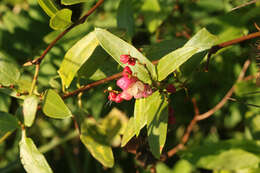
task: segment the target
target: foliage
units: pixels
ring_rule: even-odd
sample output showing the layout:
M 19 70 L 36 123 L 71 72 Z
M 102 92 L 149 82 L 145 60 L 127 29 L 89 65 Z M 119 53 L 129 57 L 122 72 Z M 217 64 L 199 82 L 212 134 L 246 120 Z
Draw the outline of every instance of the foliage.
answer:
M 259 55 L 259 46 L 255 38 L 236 44 L 232 42 L 230 47 L 221 47 L 222 43 L 258 31 L 253 22 L 260 24 L 260 2 L 246 3 L 247 1 L 198 0 L 194 1 L 176 0 L 111 0 L 103 1 L 87 0 L 2 0 L 0 6 L 0 172 L 97 172 L 142 172 L 155 171 L 159 172 L 190 173 L 210 172 L 215 173 L 259 173 L 260 153 L 259 138 L 260 130 L 259 126 L 260 122 L 258 88 L 255 81 L 258 66 L 255 61 Z M 203 121 L 196 119 L 199 113 L 206 112 L 216 105 L 236 82 L 234 93 L 226 104 Z M 243 64 L 249 57 L 252 61 L 244 79 L 236 83 Z M 120 80 L 130 82 L 125 86 L 118 85 Z M 208 65 L 206 55 L 214 53 Z M 216 45 L 221 50 L 212 52 Z M 209 72 L 205 72 L 205 66 L 209 67 Z M 175 148 L 177 153 L 171 154 Z M 131 95 L 126 97 L 122 93 Z M 118 91 L 119 86 L 123 91 Z M 127 58 L 127 62 L 121 59 Z

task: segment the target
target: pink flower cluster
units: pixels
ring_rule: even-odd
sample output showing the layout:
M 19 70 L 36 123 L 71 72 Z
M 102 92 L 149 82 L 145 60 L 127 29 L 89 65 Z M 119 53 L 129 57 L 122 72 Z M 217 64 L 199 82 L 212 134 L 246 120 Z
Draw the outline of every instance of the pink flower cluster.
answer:
M 149 96 L 153 93 L 152 88 L 148 85 L 143 83 L 136 77 L 132 75 L 132 72 L 129 66 L 126 66 L 123 71 L 123 77 L 119 78 L 116 83 L 118 87 L 119 87 L 123 90 L 120 94 L 118 91 L 112 91 L 114 90 L 109 91 L 109 94 L 108 99 L 117 103 L 119 103 L 123 101 L 124 100 L 131 100 L 133 97 L 137 99 L 140 98 L 145 98 Z M 134 58 L 129 55 L 121 55 L 120 57 L 120 61 L 125 64 L 127 64 L 133 66 L 136 64 L 136 58 Z

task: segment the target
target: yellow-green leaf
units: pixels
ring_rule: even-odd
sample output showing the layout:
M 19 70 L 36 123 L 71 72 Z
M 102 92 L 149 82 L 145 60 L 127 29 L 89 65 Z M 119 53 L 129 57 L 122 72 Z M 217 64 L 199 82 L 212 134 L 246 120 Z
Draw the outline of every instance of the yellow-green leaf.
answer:
M 19 144 L 20 150 L 20 156 L 22 164 L 27 173 L 51 173 L 53 172 L 50 167 L 45 158 L 38 150 L 33 141 L 31 138 L 27 138 L 23 132 L 22 138 Z
M 30 96 L 26 98 L 25 99 L 23 105 L 23 110 L 24 120 L 24 124 L 29 127 L 33 124 L 37 110 L 38 100 L 39 99 L 35 96 Z
M 156 79 L 157 77 L 155 69 L 155 66 L 141 53 L 134 47 L 118 37 L 107 31 L 103 29 L 97 28 L 95 30 L 96 36 L 100 44 L 106 52 L 112 56 L 120 65 L 124 67 L 125 65 L 120 62 L 120 55 L 125 54 L 129 54 L 133 57 L 137 58 L 141 64 L 138 64 L 138 63 L 133 67 L 131 67 L 133 71 L 133 73 L 137 74 L 137 77 L 142 81 L 146 83 L 151 83 L 151 78 Z M 145 64 L 147 68 L 150 72 L 151 73 L 151 77 L 150 78 L 149 74 L 144 66 L 144 65 L 140 65 L 143 64 Z
M 129 142 L 131 138 L 135 136 L 135 132 L 134 119 L 135 118 L 131 117 L 128 122 L 127 126 L 124 132 L 121 144 L 121 147 L 124 147 L 128 142 L 128 140 Z
M 64 9 L 60 10 L 53 15 L 50 20 L 50 27 L 55 30 L 61 30 L 66 28 L 70 26 L 72 23 L 71 19 L 72 15 L 72 11 L 69 9 Z
M 112 149 L 108 142 L 106 137 L 106 133 L 104 129 L 100 127 L 93 121 L 89 119 L 86 119 L 82 125 L 81 128 L 81 133 L 80 138 L 83 143 L 87 148 L 93 157 L 96 159 L 106 167 L 113 167 L 114 163 L 114 159 Z
M 161 81 L 166 78 L 169 74 L 173 72 L 177 69 L 190 58 L 195 54 L 201 52 L 210 48 L 216 43 L 217 39 L 214 35 L 210 34 L 205 28 L 203 28 L 184 45 L 183 47 L 176 50 L 168 54 L 161 58 L 157 66 L 158 76 L 158 80 Z
M 58 72 L 62 80 L 63 86 L 64 84 L 67 88 L 68 87 L 75 76 L 77 72 L 80 68 L 88 59 L 92 54 L 98 45 L 99 44 L 94 32 L 91 32 L 84 37 L 76 43 L 73 47 L 69 49 L 67 53 L 66 53 L 59 70 Z
M 72 114 L 68 107 L 67 107 L 62 99 L 59 95 L 58 93 L 57 93 L 53 90 L 49 89 L 46 93 L 44 97 L 43 108 L 43 110 L 44 114 L 52 118 L 62 119 L 67 118 L 72 116 Z
M 148 142 L 152 153 L 155 157 L 159 159 L 166 140 L 167 131 L 168 119 L 168 114 L 167 107 L 168 103 L 166 99 L 163 95 L 161 95 L 159 91 L 154 92 L 149 98 L 149 104 L 151 105 L 148 111 L 147 112 L 147 122 L 148 138 Z
M 53 17 L 59 9 L 58 8 L 57 3 L 56 5 L 55 1 L 51 0 L 38 0 L 38 3 L 48 16 Z

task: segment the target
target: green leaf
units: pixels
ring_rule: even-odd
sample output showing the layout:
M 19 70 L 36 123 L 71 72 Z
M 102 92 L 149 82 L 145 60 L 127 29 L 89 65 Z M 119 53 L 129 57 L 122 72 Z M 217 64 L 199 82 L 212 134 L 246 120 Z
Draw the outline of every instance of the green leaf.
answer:
M 4 56 L 0 54 L 0 84 L 6 86 L 12 85 L 16 84 L 20 76 L 20 73 L 16 65 L 10 60 L 1 56 Z
M 135 132 L 136 136 L 138 136 L 140 132 L 141 129 L 146 125 L 147 121 L 147 110 L 149 110 L 150 106 L 149 104 L 146 104 L 146 99 L 149 99 L 149 96 L 148 98 L 138 99 L 135 101 L 134 116 L 134 122 Z
M 141 9 L 143 11 L 144 15 L 144 19 L 145 23 L 147 26 L 149 31 L 152 32 L 156 31 L 157 27 L 160 26 L 166 16 L 166 15 L 162 13 L 160 5 L 158 1 L 159 0 L 151 0 L 147 1 L 144 1 L 144 3 Z
M 58 11 L 59 10 L 57 4 L 56 5 L 55 1 L 51 0 L 38 0 L 38 3 L 48 16 L 53 17 Z
M 176 50 L 168 54 L 161 58 L 159 62 L 157 67 L 158 73 L 158 80 L 161 81 L 166 78 L 169 74 L 173 72 L 177 69 L 190 58 L 195 54 L 201 52 L 210 48 L 215 44 L 217 40 L 215 36 L 211 34 L 204 28 L 203 28 L 184 45 L 183 47 Z
M 61 3 L 65 5 L 72 5 L 85 2 L 90 1 L 88 0 L 61 0 Z
M 124 147 L 128 142 L 131 138 L 135 136 L 135 130 L 134 119 L 135 118 L 131 117 L 128 122 L 127 126 L 123 134 L 123 136 L 122 140 L 121 147 Z
M 44 98 L 43 107 L 43 113 L 52 118 L 62 119 L 67 118 L 72 116 L 72 114 L 68 107 L 67 107 L 62 99 L 59 95 L 58 93 L 57 93 L 53 90 L 49 89 L 46 93 Z
M 72 11 L 69 9 L 62 9 L 55 13 L 55 15 L 51 17 L 50 22 L 50 27 L 55 30 L 61 30 L 66 28 L 69 27 L 72 23 L 71 19 L 72 15 Z
M 36 115 L 38 102 L 38 98 L 35 96 L 31 96 L 27 97 L 24 101 L 23 106 L 24 124 L 29 127 L 33 124 L 33 123 Z
M 163 173 L 172 173 L 172 171 L 168 166 L 163 163 L 159 163 L 157 164 L 156 165 L 156 172 L 157 172 L 160 173 L 158 172 Z
M 2 138 L 5 134 L 10 133 L 19 127 L 18 120 L 12 115 L 8 113 L 0 111 L 0 138 Z
M 97 125 L 96 124 L 96 123 L 92 121 L 94 120 L 86 119 L 81 127 L 81 133 L 80 138 L 83 143 L 87 148 L 93 157 L 96 159 L 106 167 L 113 167 L 114 163 L 114 159 L 112 149 L 108 143 L 107 140 L 106 135 L 104 130 Z
M 155 157 L 159 159 L 166 140 L 167 130 L 168 118 L 168 114 L 167 107 L 168 103 L 166 99 L 163 95 L 161 95 L 159 91 L 157 91 L 147 98 L 149 98 L 149 103 L 150 107 L 147 112 L 147 123 L 148 137 L 148 141 L 151 151 Z
M 182 157 L 198 167 L 206 169 L 217 170 L 236 170 L 241 169 L 258 168 L 260 161 L 260 145 L 254 141 L 238 140 L 230 140 L 226 141 L 222 141 L 217 143 L 211 143 L 195 147 L 188 150 L 183 153 Z
M 187 173 L 191 173 L 193 172 L 192 167 L 192 166 L 188 161 L 184 160 L 179 160 L 174 166 L 173 170 L 172 168 L 172 173 L 180 173 L 178 172 Z
M 26 137 L 24 133 L 22 136 L 22 138 L 19 144 L 20 150 L 20 156 L 23 166 L 27 173 L 51 173 L 53 172 L 47 162 L 44 156 L 39 152 L 32 139 Z
M 120 55 L 125 54 L 129 54 L 134 57 L 138 59 L 138 60 L 141 64 L 138 64 L 138 63 L 133 67 L 130 68 L 134 71 L 132 72 L 138 75 L 136 76 L 142 81 L 146 83 L 151 83 L 151 80 L 149 74 L 144 66 L 145 65 L 140 65 L 142 64 L 146 64 L 147 69 L 149 70 L 151 74 L 153 79 L 156 79 L 157 77 L 154 65 L 143 55 L 134 47 L 116 36 L 105 30 L 98 28 L 95 29 L 96 36 L 99 41 L 100 45 L 121 65 L 122 67 L 126 66 L 120 62 Z
M 67 86 L 68 88 L 71 83 L 77 72 L 80 68 L 88 59 L 92 54 L 98 45 L 99 44 L 94 32 L 92 32 L 88 34 L 80 40 L 71 48 L 68 51 L 65 55 L 65 57 L 62 63 L 58 72 L 62 80 L 63 85 Z
M 117 24 L 118 28 L 121 28 L 126 29 L 129 36 L 133 36 L 134 32 L 134 19 L 133 14 L 132 5 L 131 1 L 125 0 L 121 0 L 121 1 L 118 8 L 117 15 Z

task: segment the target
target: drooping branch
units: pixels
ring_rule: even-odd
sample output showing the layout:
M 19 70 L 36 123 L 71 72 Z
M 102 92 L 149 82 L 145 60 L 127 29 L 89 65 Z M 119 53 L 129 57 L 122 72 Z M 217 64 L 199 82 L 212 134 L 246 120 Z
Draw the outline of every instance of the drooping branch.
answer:
M 65 35 L 71 30 L 78 25 L 84 23 L 88 17 L 89 16 L 105 1 L 103 0 L 99 0 L 87 13 L 76 22 L 71 25 L 71 26 L 66 29 L 55 38 L 48 46 L 44 51 L 41 56 L 31 61 L 26 62 L 23 66 L 29 66 L 33 65 L 40 64 L 43 59 L 44 59 L 47 54 L 61 38 Z
M 212 115 L 218 110 L 222 108 L 233 93 L 234 92 L 236 83 L 240 81 L 244 78 L 246 72 L 251 62 L 250 60 L 246 60 L 240 73 L 236 82 L 235 83 L 223 98 L 216 106 L 205 113 L 201 114 L 199 114 L 199 110 L 198 108 L 195 100 L 192 100 L 194 106 L 195 114 L 194 118 L 191 121 L 186 130 L 186 131 L 183 136 L 180 143 L 176 146 L 167 152 L 165 156 L 164 154 L 161 158 L 162 161 L 165 161 L 166 159 L 171 157 L 175 155 L 178 151 L 183 149 L 189 138 L 193 128 L 197 123 L 198 122 L 205 119 L 210 117 Z
M 211 56 L 216 53 L 221 49 L 226 47 L 240 43 L 244 41 L 245 41 L 259 37 L 260 37 L 260 31 L 258 32 L 252 33 L 248 35 L 237 38 L 226 42 L 221 43 L 217 45 L 212 46 L 208 53 L 206 67 L 206 71 L 208 71 L 208 68 Z M 257 29 L 257 25 L 255 23 L 255 25 Z

